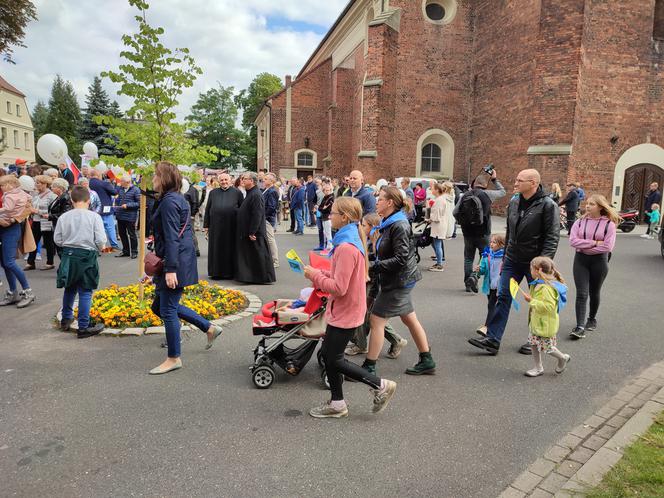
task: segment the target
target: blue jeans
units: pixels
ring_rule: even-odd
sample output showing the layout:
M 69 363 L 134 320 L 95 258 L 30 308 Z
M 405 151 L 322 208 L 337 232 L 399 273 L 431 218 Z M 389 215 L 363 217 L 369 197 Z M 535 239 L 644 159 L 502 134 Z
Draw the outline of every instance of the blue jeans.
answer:
M 117 238 L 116 238 L 115 217 L 113 214 L 109 214 L 105 215 L 102 215 L 102 218 L 109 245 L 114 248 L 118 248 Z
M 303 233 L 304 227 L 303 208 L 296 208 L 295 207 L 294 212 L 296 223 L 296 229 L 294 233 Z
M 318 231 L 319 247 L 323 249 L 325 249 L 325 237 L 323 227 L 323 223 L 322 218 L 317 217 L 316 219 L 316 223 Z
M 501 342 L 509 316 L 512 302 L 512 298 L 510 292 L 510 279 L 513 278 L 520 284 L 525 276 L 528 282 L 532 281 L 532 277 L 530 273 L 530 263 L 517 263 L 505 257 L 503 264 L 498 291 L 498 297 L 494 312 L 486 324 L 488 329 L 487 336 L 494 341 Z
M 69 287 L 64 289 L 62 308 L 62 319 L 73 319 L 73 310 L 75 298 L 77 294 L 79 299 L 78 304 L 78 313 L 77 318 L 79 331 L 89 327 L 90 319 L 89 315 L 91 306 L 92 295 L 93 291 L 90 289 L 85 289 L 79 286 L 74 287 Z
M 183 292 L 183 288 L 167 289 L 157 289 L 151 307 L 153 313 L 161 318 L 164 323 L 168 348 L 168 358 L 178 358 L 181 354 L 180 341 L 180 319 L 195 326 L 205 332 L 207 332 L 211 326 L 210 322 L 199 315 L 189 308 L 179 304 Z
M 436 265 L 442 265 L 445 260 L 444 248 L 444 244 L 443 239 L 433 238 L 432 241 L 433 248 L 436 258 Z
M 15 223 L 7 227 L 0 227 L 1 258 L 0 262 L 5 274 L 8 285 L 11 292 L 15 292 L 17 289 L 16 280 L 20 283 L 23 290 L 30 288 L 29 284 L 24 273 L 20 268 L 16 262 L 16 254 L 19 242 L 22 235 L 21 224 Z

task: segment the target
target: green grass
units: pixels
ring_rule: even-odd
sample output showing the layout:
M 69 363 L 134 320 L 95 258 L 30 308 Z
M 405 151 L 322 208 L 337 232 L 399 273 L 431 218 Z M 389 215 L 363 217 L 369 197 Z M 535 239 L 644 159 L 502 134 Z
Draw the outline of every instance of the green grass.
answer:
M 649 430 L 632 445 L 626 449 L 623 457 L 613 469 L 607 473 L 599 486 L 587 494 L 588 498 L 615 498 L 622 497 L 659 498 L 664 497 L 664 412 L 662 412 Z

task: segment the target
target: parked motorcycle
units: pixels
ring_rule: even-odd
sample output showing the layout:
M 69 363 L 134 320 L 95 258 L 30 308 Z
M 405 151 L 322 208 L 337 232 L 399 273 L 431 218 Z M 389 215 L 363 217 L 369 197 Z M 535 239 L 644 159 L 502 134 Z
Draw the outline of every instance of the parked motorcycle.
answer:
M 626 233 L 632 232 L 636 228 L 638 221 L 639 211 L 634 209 L 630 209 L 628 210 L 624 210 L 619 212 L 620 218 L 621 216 L 621 221 L 617 228 Z

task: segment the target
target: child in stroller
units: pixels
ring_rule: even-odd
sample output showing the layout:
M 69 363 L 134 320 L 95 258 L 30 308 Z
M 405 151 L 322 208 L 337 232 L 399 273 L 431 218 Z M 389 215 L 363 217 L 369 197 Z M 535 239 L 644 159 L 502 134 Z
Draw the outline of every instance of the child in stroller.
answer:
M 276 300 L 265 303 L 260 314 L 253 317 L 253 334 L 262 337 L 254 351 L 254 363 L 251 368 L 253 384 L 260 389 L 268 389 L 276 379 L 275 365 L 294 376 L 299 374 L 309 361 L 319 341 L 324 337 L 325 331 L 324 315 L 327 302 L 327 294 L 309 287 L 301 291 L 300 300 Z M 321 375 L 323 381 L 327 386 L 326 373 L 324 367 Z M 318 358 L 319 364 L 323 367 L 323 363 L 319 351 Z

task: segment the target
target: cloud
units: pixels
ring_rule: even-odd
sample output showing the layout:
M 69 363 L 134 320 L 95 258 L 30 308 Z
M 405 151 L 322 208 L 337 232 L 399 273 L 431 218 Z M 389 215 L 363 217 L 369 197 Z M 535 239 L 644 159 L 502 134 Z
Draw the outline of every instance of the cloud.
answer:
M 148 16 L 149 24 L 165 28 L 164 43 L 168 48 L 187 47 L 204 73 L 180 98 L 179 117 L 185 116 L 199 93 L 217 85 L 233 86 L 238 90 L 247 87 L 255 75 L 261 72 L 270 72 L 282 77 L 287 74 L 297 74 L 325 33 L 347 4 L 347 0 L 216 0 L 153 0 Z M 91 79 L 103 70 L 116 69 L 121 62 L 119 55 L 122 48 L 121 36 L 136 31 L 135 12 L 124 0 L 35 0 L 39 20 L 28 24 L 24 48 L 15 49 L 15 65 L 0 62 L 0 74 L 27 95 L 28 105 L 31 110 L 39 99 L 47 102 L 53 79 L 57 73 L 73 84 L 82 107 Z M 112 99 L 117 99 L 123 107 L 128 103 L 116 94 L 116 87 L 106 79 L 104 85 Z

